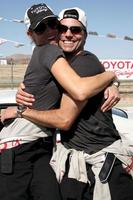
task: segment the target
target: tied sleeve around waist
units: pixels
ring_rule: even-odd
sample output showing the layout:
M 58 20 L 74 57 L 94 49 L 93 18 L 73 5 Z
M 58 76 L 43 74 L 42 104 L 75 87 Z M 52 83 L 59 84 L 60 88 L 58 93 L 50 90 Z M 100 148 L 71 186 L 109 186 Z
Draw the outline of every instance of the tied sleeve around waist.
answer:
M 77 180 L 85 183 L 89 182 L 87 175 L 86 164 L 87 163 L 92 165 L 92 171 L 94 172 L 95 176 L 95 182 L 93 200 L 101 200 L 105 199 L 107 200 L 111 200 L 110 192 L 108 184 L 108 182 L 102 184 L 99 178 L 99 173 L 102 167 L 105 160 L 105 153 L 110 152 L 108 153 L 113 153 L 123 164 L 126 167 L 128 167 L 131 161 L 131 160 L 133 153 L 133 146 L 129 145 L 125 142 L 124 144 L 122 140 L 117 140 L 116 142 L 96 153 L 91 155 L 85 153 L 81 151 L 77 151 L 73 149 L 66 149 L 61 143 L 57 143 L 57 145 L 56 150 L 55 150 L 51 159 L 50 163 L 56 174 L 56 175 L 58 182 L 62 182 L 61 181 L 65 172 L 65 166 L 69 153 L 70 155 L 70 163 L 69 161 L 70 166 L 69 170 L 68 175 L 69 178 L 73 178 Z M 130 174 L 133 175 L 133 170 L 131 170 Z M 130 148 L 130 151 L 128 151 L 128 148 Z
M 56 173 L 56 177 L 59 183 L 60 182 L 61 182 L 65 172 L 66 162 L 68 158 L 69 153 L 70 155 L 70 160 L 69 158 L 70 168 L 68 173 L 68 177 L 73 178 L 79 181 L 87 183 L 88 179 L 87 178 L 87 174 L 85 160 L 82 151 L 77 151 L 73 149 L 68 149 L 64 147 L 65 146 L 60 143 L 57 143 L 56 150 L 55 150 L 51 159 L 50 164 L 55 172 Z

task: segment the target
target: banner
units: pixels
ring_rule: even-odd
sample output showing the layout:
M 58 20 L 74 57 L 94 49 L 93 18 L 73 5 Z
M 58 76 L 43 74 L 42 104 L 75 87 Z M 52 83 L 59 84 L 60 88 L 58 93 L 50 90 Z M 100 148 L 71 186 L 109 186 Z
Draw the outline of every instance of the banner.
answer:
M 133 80 L 133 59 L 103 59 L 105 60 L 100 60 L 103 65 L 105 69 L 105 70 L 114 71 L 119 79 L 124 80 Z

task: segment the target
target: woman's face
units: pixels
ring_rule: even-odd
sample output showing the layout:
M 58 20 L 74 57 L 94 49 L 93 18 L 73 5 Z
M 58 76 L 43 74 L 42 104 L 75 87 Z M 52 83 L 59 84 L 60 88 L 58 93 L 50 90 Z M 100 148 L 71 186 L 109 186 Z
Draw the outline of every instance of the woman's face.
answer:
M 48 20 L 44 22 L 42 22 L 32 31 L 31 32 L 30 37 L 31 35 L 32 39 L 36 45 L 41 46 L 41 45 L 50 44 L 57 44 L 58 42 L 58 21 L 55 19 L 50 19 L 52 20 Z

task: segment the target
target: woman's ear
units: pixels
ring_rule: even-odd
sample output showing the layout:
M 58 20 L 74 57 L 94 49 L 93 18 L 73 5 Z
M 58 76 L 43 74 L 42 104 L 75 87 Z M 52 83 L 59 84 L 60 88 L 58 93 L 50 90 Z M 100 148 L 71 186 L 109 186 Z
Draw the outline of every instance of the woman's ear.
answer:
M 30 30 L 28 30 L 27 33 L 28 36 L 32 36 L 32 33 L 34 33 Z

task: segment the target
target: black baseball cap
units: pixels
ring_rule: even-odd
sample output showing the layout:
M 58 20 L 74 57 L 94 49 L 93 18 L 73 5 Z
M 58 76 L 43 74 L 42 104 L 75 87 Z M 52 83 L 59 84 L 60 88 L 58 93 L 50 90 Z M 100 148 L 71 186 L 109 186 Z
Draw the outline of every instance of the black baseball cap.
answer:
M 50 18 L 53 19 L 51 18 L 56 18 L 57 20 L 58 16 L 56 15 L 55 15 L 50 7 L 43 3 L 41 4 L 36 4 L 32 6 L 28 9 L 26 11 L 24 18 L 24 22 L 26 25 L 28 29 L 30 29 L 34 30 L 42 21 Z

